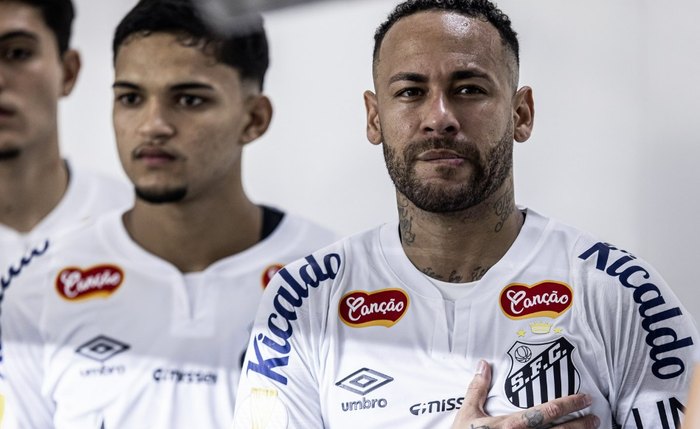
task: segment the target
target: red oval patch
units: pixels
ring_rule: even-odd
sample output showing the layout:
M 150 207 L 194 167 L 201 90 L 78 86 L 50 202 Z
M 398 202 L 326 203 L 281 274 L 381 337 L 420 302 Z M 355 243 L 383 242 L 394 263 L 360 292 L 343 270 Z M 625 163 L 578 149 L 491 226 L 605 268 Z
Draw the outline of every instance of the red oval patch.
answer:
M 409 297 L 402 289 L 384 289 L 372 292 L 360 291 L 352 291 L 342 297 L 339 303 L 339 314 L 342 321 L 349 326 L 354 327 L 381 326 L 390 327 L 394 325 L 401 319 L 408 309 L 409 303 Z
M 522 284 L 518 283 L 510 284 L 503 289 L 500 295 L 500 305 L 502 310 L 506 316 L 512 319 L 518 319 L 538 317 L 547 317 L 554 318 L 558 317 L 570 308 L 573 302 L 573 293 L 571 287 L 565 283 L 553 281 L 544 281 L 533 285 Z
M 55 282 L 56 288 L 60 296 L 68 300 L 75 301 L 98 297 L 106 298 L 116 291 L 122 283 L 124 278 L 123 272 L 119 267 L 112 265 L 99 265 L 86 270 L 75 267 L 71 267 L 65 268 L 59 272 Z
M 263 289 L 266 288 L 272 278 L 279 270 L 283 268 L 283 265 L 279 264 L 273 264 L 264 269 L 261 277 L 261 281 Z

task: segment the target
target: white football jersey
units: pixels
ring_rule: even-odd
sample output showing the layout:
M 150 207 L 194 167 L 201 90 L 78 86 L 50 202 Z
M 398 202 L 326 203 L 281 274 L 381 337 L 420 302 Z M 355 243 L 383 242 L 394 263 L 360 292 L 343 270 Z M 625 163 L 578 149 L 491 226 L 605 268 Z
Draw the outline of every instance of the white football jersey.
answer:
M 29 232 L 25 233 L 19 232 L 0 223 L 0 276 L 4 279 L 8 277 L 8 269 L 12 264 L 16 268 L 21 256 L 27 252 L 31 246 L 37 243 L 69 226 L 85 220 L 90 217 L 104 213 L 111 210 L 124 209 L 130 206 L 133 202 L 133 191 L 131 186 L 118 180 L 94 173 L 69 163 L 70 178 L 65 194 L 56 207 Z
M 8 386 L 7 411 L 8 427 L 73 429 L 220 428 L 232 427 L 235 390 L 254 315 L 265 284 L 281 266 L 333 241 L 336 237 L 331 232 L 293 215 L 285 215 L 275 230 L 263 240 L 245 251 L 218 261 L 201 272 L 182 274 L 176 267 L 141 248 L 129 237 L 118 212 L 98 218 L 94 223 L 59 236 L 36 249 L 19 275 L 12 279 L 6 291 L 7 296 L 30 285 L 42 285 L 32 297 L 24 296 L 23 305 L 3 310 L 3 343 Z
M 396 222 L 344 240 L 293 263 L 276 273 L 265 293 L 254 325 L 239 387 L 236 414 L 236 429 L 323 428 L 449 428 L 481 358 L 492 364 L 493 378 L 485 409 L 491 415 L 510 414 L 568 394 L 589 393 L 594 399 L 589 411 L 600 417 L 603 427 L 646 428 L 677 428 L 681 417 L 698 337 L 694 322 L 654 268 L 627 252 L 527 209 L 525 223 L 519 235 L 502 259 L 463 297 L 447 302 L 436 286 L 410 262 L 402 248 Z

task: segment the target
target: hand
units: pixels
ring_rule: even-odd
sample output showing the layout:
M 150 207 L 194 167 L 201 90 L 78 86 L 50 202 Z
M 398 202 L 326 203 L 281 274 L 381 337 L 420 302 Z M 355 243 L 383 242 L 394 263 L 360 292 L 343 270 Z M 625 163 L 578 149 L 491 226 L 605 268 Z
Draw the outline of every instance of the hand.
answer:
M 484 361 L 480 361 L 477 372 L 469 386 L 463 403 L 452 425 L 452 429 L 534 429 L 550 427 L 548 424 L 557 419 L 590 406 L 591 402 L 590 396 L 583 394 L 577 394 L 556 399 L 524 411 L 502 416 L 492 417 L 485 413 L 484 406 L 491 381 L 491 367 Z M 552 427 L 559 429 L 589 429 L 598 428 L 600 421 L 595 415 L 588 415 Z

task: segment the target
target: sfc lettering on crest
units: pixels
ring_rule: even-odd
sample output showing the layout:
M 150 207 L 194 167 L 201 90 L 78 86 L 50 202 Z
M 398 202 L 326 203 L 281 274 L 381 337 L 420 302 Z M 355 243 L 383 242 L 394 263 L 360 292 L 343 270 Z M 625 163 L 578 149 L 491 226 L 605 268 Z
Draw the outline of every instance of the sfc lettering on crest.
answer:
M 573 352 L 575 348 L 566 338 L 560 338 L 554 341 L 546 343 L 526 343 L 517 341 L 508 352 L 511 362 L 511 368 L 505 383 L 505 395 L 513 405 L 525 409 L 557 398 L 578 393 L 580 386 L 580 376 L 573 363 Z

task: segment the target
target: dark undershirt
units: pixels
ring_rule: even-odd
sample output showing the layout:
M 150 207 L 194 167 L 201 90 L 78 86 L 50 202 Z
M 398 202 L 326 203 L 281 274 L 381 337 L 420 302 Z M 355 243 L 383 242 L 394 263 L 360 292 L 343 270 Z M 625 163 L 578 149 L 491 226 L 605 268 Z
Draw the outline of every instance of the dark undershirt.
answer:
M 261 232 L 260 241 L 264 240 L 274 232 L 281 222 L 285 214 L 281 211 L 274 208 L 263 205 L 260 206 L 263 211 L 262 227 Z

